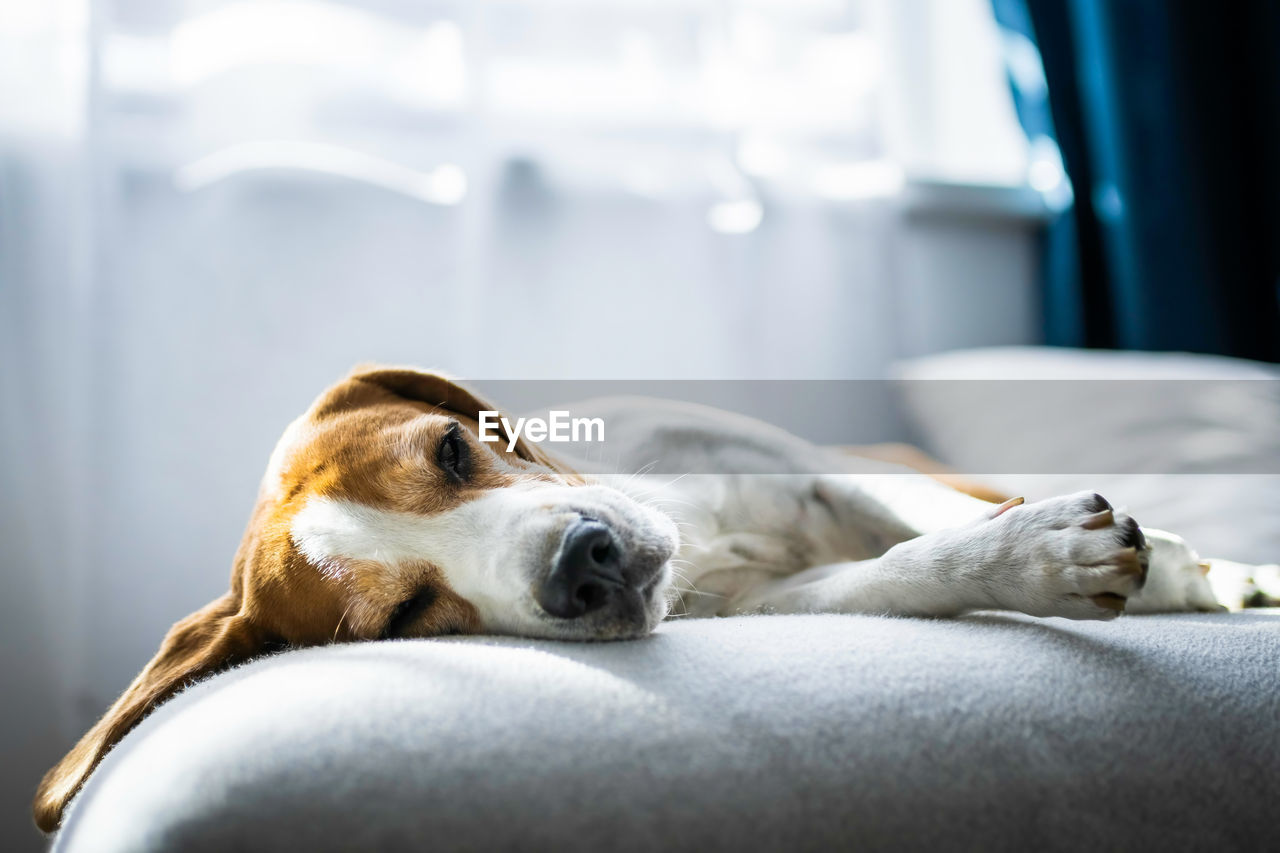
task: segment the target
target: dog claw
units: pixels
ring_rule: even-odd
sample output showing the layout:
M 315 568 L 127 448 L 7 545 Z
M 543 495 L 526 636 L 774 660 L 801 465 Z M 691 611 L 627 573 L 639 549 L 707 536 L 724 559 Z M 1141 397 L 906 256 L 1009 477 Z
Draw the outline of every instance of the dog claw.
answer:
M 1208 561 L 1200 561 L 1197 565 L 1202 575 L 1207 575 L 1211 568 L 1211 563 Z
M 1100 607 L 1118 612 L 1123 612 L 1127 601 L 1124 597 L 1111 593 L 1103 593 L 1090 596 L 1090 600 Z
M 1081 523 L 1082 528 L 1092 530 L 1099 529 L 1110 526 L 1114 524 L 1114 514 L 1112 509 L 1108 508 L 1085 518 Z
M 1015 497 L 1005 501 L 993 510 L 989 517 L 993 519 L 999 516 L 1008 510 L 1021 505 L 1025 502 L 1025 497 Z
M 1137 547 L 1130 547 L 1121 550 L 1118 554 L 1115 560 L 1115 564 L 1120 574 L 1124 574 L 1143 575 L 1145 570 Z

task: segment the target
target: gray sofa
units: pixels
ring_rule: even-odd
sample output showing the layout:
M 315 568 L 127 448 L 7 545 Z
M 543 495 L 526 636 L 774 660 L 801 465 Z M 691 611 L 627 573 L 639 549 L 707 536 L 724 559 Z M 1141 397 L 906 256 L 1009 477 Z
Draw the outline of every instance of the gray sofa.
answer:
M 154 713 L 109 755 L 70 810 L 54 848 L 61 851 L 389 850 L 741 850 L 745 849 L 990 850 L 1276 850 L 1280 784 L 1280 610 L 1218 615 L 1126 616 L 1106 625 L 986 613 L 944 622 L 859 616 L 762 617 L 670 622 L 643 641 L 597 645 L 475 638 L 339 646 L 283 653 L 200 683 Z M 1008 490 L 1034 497 L 1088 487 L 1100 489 L 1146 524 L 1178 530 L 1207 555 L 1270 563 L 1280 558 L 1280 377 L 1274 368 L 1219 359 L 1016 349 L 962 354 L 907 364 L 904 400 L 917 443 Z M 1107 385 L 1144 402 L 1127 408 L 1093 404 L 1097 386 L 1060 384 L 1033 396 L 992 385 L 943 381 L 1013 375 L 1037 382 L 1066 376 L 1215 382 L 1208 393 L 1167 386 Z
M 297 651 L 263 659 L 193 687 L 151 716 L 110 755 L 74 804 L 54 848 L 61 851 L 391 850 L 656 850 L 828 849 L 911 850 L 1251 850 L 1274 845 L 1280 773 L 1280 610 L 1236 614 L 1127 617 L 1105 625 L 987 613 L 952 622 L 856 616 L 759 617 L 670 622 L 645 641 L 587 645 L 480 638 L 351 645 Z

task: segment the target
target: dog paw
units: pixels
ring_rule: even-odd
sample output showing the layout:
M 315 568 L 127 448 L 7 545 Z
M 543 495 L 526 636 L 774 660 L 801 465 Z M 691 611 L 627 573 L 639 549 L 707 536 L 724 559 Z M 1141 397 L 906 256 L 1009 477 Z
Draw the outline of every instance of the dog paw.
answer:
M 1280 607 L 1280 565 L 1252 565 L 1218 559 L 1203 559 L 1181 537 L 1160 530 L 1147 530 L 1148 538 L 1153 550 L 1153 561 L 1148 581 L 1141 593 L 1131 603 L 1130 612 L 1168 612 L 1189 611 L 1216 612 L 1254 607 Z
M 1101 495 L 1093 492 L 1084 492 L 1029 504 L 1001 506 L 987 524 L 998 526 L 996 541 L 1000 543 L 998 560 L 1004 567 L 1005 588 L 996 595 L 1002 605 L 1033 615 L 1100 620 L 1113 619 L 1126 609 L 1126 605 L 1143 587 L 1148 575 L 1151 550 L 1135 519 L 1111 506 Z

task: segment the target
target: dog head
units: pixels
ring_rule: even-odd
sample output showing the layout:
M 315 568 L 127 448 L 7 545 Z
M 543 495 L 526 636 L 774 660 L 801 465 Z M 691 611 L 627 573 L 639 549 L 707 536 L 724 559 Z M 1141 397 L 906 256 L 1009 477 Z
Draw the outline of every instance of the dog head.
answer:
M 614 489 L 591 483 L 533 444 L 521 440 L 479 441 L 478 413 L 495 408 L 441 375 L 405 369 L 361 369 L 321 395 L 303 416 L 290 425 L 271 456 L 252 518 L 234 562 L 230 592 L 173 626 L 159 652 L 106 714 L 43 780 L 33 808 L 38 826 L 50 832 L 60 823 L 63 809 L 105 753 L 151 710 L 189 682 L 273 649 L 335 642 L 481 632 L 582 640 L 620 639 L 646 635 L 665 615 L 670 562 L 679 541 L 673 521 Z

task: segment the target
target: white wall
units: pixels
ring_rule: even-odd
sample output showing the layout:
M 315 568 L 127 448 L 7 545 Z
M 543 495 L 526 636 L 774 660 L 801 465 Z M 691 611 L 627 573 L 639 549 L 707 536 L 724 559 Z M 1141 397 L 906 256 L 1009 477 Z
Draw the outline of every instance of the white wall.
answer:
M 83 396 L 86 369 L 83 260 L 87 250 L 83 215 L 83 173 L 78 167 L 78 148 L 45 141 L 39 147 L 17 144 L 0 149 L 0 757 L 0 848 L 36 849 L 40 840 L 27 811 L 36 783 L 67 744 L 69 733 L 85 718 L 71 707 L 77 657 L 84 655 L 83 624 L 89 594 L 84 581 L 89 494 L 82 452 L 89 447 Z

